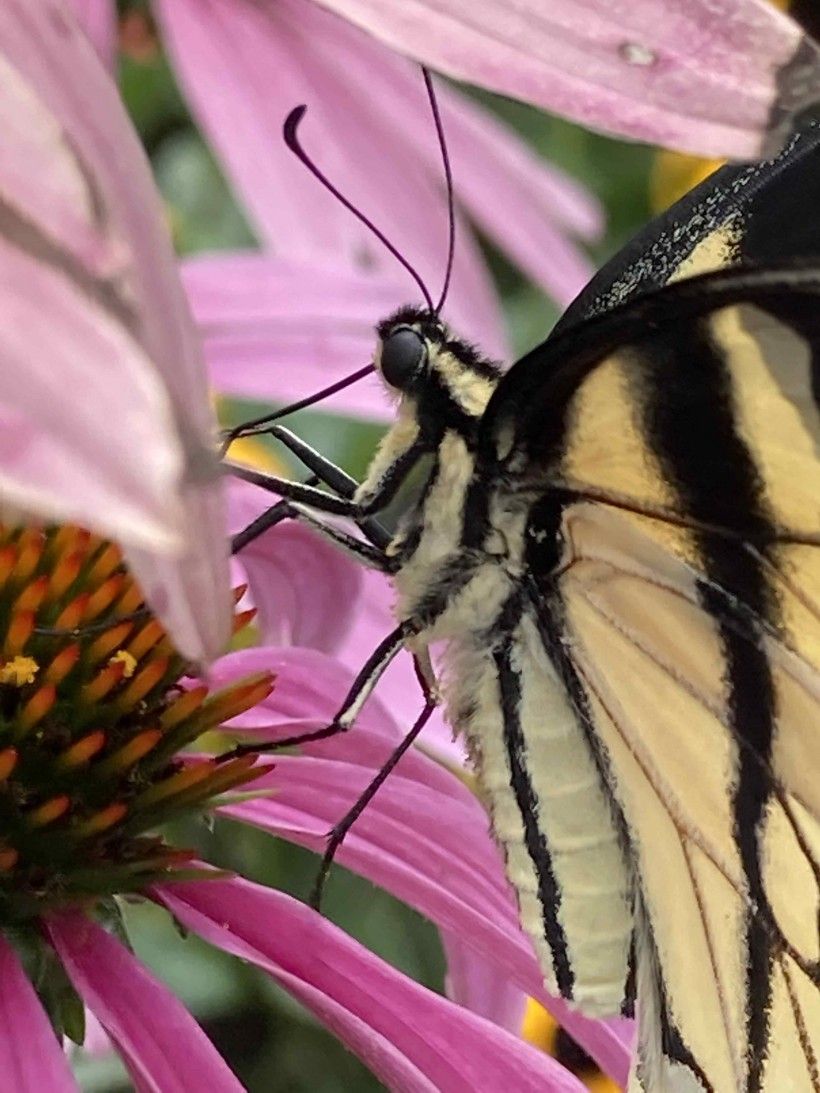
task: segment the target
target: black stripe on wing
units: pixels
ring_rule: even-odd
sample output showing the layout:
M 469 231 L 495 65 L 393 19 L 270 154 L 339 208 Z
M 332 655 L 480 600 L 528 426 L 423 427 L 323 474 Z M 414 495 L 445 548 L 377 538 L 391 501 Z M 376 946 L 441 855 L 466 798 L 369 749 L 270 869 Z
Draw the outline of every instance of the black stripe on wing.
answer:
M 678 495 L 682 510 L 706 525 L 720 520 L 752 529 L 757 542 L 772 542 L 777 530 L 763 499 L 764 487 L 751 452 L 737 430 L 732 401 L 731 369 L 723 348 L 712 340 L 705 319 L 689 325 L 684 342 L 670 338 L 653 340 L 650 359 L 636 360 L 644 429 L 664 473 Z M 733 621 L 749 626 L 748 610 L 734 614 L 733 603 L 707 582 L 731 590 L 753 615 L 777 627 L 778 603 L 758 556 L 712 534 L 693 534 L 707 581 L 699 583 L 698 592 L 704 609 L 715 619 L 724 653 L 728 716 L 733 733 L 749 747 L 739 749 L 734 804 L 734 832 L 752 900 L 760 907 L 766 906 L 757 833 L 774 786 L 767 773 L 775 724 L 775 699 L 770 665 L 759 640 L 742 639 Z M 773 941 L 762 919 L 747 912 L 746 937 L 747 1089 L 752 1093 L 760 1088 L 768 1047 Z M 697 407 L 696 415 L 687 413 L 689 406 Z
M 543 492 L 567 489 L 561 468 L 574 398 L 585 380 L 610 355 L 652 340 L 653 348 L 662 340 L 687 339 L 689 324 L 734 304 L 750 303 L 789 323 L 795 313 L 805 317 L 820 310 L 820 268 L 792 264 L 757 270 L 730 269 L 679 282 L 631 300 L 627 304 L 552 338 L 519 361 L 501 380 L 481 420 L 477 472 L 484 481 L 509 479 L 516 490 L 537 489 Z M 747 516 L 738 506 L 720 503 L 726 499 L 715 489 L 711 531 L 734 540 L 746 540 L 761 549 L 774 542 L 820 545 L 820 529 L 779 528 Z M 606 496 L 590 484 L 589 494 L 574 484 L 567 500 L 587 499 L 617 506 L 702 532 L 705 522 L 683 507 L 676 513 L 645 504 L 642 497 Z

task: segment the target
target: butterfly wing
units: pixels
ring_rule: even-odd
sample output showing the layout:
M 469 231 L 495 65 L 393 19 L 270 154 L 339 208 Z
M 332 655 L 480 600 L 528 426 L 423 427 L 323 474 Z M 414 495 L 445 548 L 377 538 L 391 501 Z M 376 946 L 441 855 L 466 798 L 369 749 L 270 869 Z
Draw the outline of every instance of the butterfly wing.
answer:
M 556 328 L 556 332 L 627 302 L 631 298 L 677 280 L 732 266 L 764 267 L 786 259 L 810 259 L 820 257 L 820 220 L 815 213 L 820 206 L 820 124 L 809 119 L 776 157 L 753 165 L 725 165 L 651 222 L 602 267 L 566 311 Z
M 580 721 L 591 732 L 633 875 L 637 1001 L 642 1036 L 637 1081 L 646 1089 L 748 1090 L 820 1090 L 819 894 L 820 860 L 820 365 L 820 274 L 800 268 L 725 272 L 677 283 L 553 338 L 504 378 L 484 417 L 480 447 L 486 475 L 498 474 L 507 491 L 535 499 L 527 535 L 527 568 L 546 643 Z

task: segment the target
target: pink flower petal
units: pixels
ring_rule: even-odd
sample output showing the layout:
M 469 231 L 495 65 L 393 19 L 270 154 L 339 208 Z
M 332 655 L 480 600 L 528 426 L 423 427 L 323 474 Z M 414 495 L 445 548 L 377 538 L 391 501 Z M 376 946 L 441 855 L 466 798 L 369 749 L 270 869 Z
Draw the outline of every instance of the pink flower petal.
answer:
M 200 1028 L 178 999 L 137 961 L 119 941 L 79 912 L 66 912 L 49 917 L 47 925 L 49 937 L 75 987 L 108 1033 L 145 1090 L 155 1093 L 187 1093 L 193 1089 L 232 1093 L 241 1093 L 242 1087 Z
M 145 551 L 139 543 L 123 542 L 137 576 L 183 652 L 196 659 L 214 656 L 227 640 L 230 619 L 226 551 L 214 438 L 215 428 L 197 342 L 176 269 L 162 212 L 146 159 L 114 87 L 81 31 L 55 0 L 5 0 L 0 7 L 0 84 L 3 118 L 18 106 L 25 112 L 11 131 L 21 156 L 4 156 L 0 184 L 10 188 L 11 218 L 7 242 L 44 266 L 44 271 L 88 298 L 87 324 L 96 324 L 102 311 L 141 350 L 168 406 L 154 423 L 154 446 L 166 460 L 178 460 L 170 487 L 157 494 L 155 507 L 163 506 L 168 529 L 178 536 L 175 560 Z M 131 433 L 132 418 L 145 411 L 144 399 L 135 398 L 130 415 L 97 427 L 100 463 L 110 458 L 106 442 L 115 425 L 122 429 L 117 448 L 129 445 L 135 462 L 148 457 Z M 69 375 L 55 374 L 53 399 L 69 417 L 88 395 Z M 88 361 L 114 387 L 121 381 L 110 358 L 99 355 Z M 113 508 L 104 501 L 93 525 L 109 533 Z M 133 500 L 124 486 L 120 503 L 127 507 Z M 123 382 L 122 399 L 128 401 L 128 389 Z
M 57 271 L 0 239 L 0 290 L 4 303 L 0 320 L 0 373 L 4 377 L 0 394 L 0 493 L 5 501 L 26 513 L 79 522 L 101 530 L 124 543 L 166 552 L 178 550 L 183 532 L 169 504 L 184 464 L 165 390 L 147 358 L 120 323 Z
M 322 917 L 288 896 L 241 880 L 217 881 L 176 885 L 158 890 L 156 895 L 181 922 L 213 944 L 263 968 L 348 1044 L 391 1090 L 470 1093 L 477 1089 L 515 1089 L 517 1093 L 555 1091 L 583 1092 L 582 1084 L 553 1060 L 498 1027 L 434 994 L 390 967 Z
M 104 65 L 113 70 L 116 51 L 116 9 L 114 0 L 68 0 L 69 7 L 73 10 L 74 16 L 92 43 Z
M 263 646 L 250 648 L 225 655 L 213 664 L 208 674 L 208 682 L 215 687 L 225 686 L 255 672 L 268 671 L 275 673 L 275 685 L 271 694 L 251 710 L 232 719 L 227 725 L 238 732 L 256 732 L 265 740 L 325 726 L 333 718 L 356 675 L 330 656 L 313 649 Z M 365 706 L 356 724 L 397 742 L 400 738 L 399 728 L 391 715 L 377 696 L 372 696 Z
M 396 276 L 354 270 L 331 262 L 299 263 L 257 253 L 240 253 L 189 258 L 182 266 L 183 282 L 201 333 L 213 385 L 222 393 L 286 403 L 302 399 L 373 359 L 376 321 L 388 314 L 407 293 L 407 286 Z M 319 409 L 388 421 L 392 410 L 382 382 L 374 376 L 368 377 L 321 404 Z
M 360 595 L 362 582 L 362 566 L 302 524 L 289 520 L 270 529 L 243 549 L 240 556 L 258 613 L 257 622 L 263 642 L 267 644 L 302 645 L 329 652 L 338 648 L 349 627 L 350 614 Z M 235 479 L 229 489 L 231 533 L 239 532 L 268 508 L 274 499 L 267 492 Z
M 544 162 L 521 140 L 485 110 L 480 110 L 463 96 L 445 91 L 440 97 L 458 199 L 467 208 L 477 225 L 500 247 L 514 263 L 562 307 L 568 305 L 592 277 L 596 267 L 566 233 L 570 232 L 594 241 L 603 231 L 603 212 L 595 200 L 581 187 Z M 427 148 L 434 148 L 433 141 L 426 140 Z
M 457 78 L 530 102 L 571 119 L 608 132 L 706 155 L 754 158 L 771 145 L 771 125 L 783 104 L 793 109 L 810 104 L 820 96 L 820 70 L 817 51 L 796 24 L 763 0 L 690 0 L 685 4 L 671 4 L 666 0 L 637 0 L 615 6 L 606 0 L 567 0 L 546 6 L 541 0 L 520 0 L 513 6 L 504 0 L 333 0 L 318 0 L 324 6 L 349 19 L 399 51 Z M 798 49 L 804 53 L 792 69 Z
M 364 253 L 375 266 L 403 279 L 393 307 L 418 298 L 419 292 L 390 256 L 341 205 L 314 183 L 282 143 L 282 122 L 293 106 L 303 101 L 311 105 L 302 129 L 306 146 L 315 151 L 324 171 L 386 234 L 419 271 L 436 296 L 443 277 L 447 238 L 446 207 L 441 187 L 441 167 L 432 175 L 418 155 L 414 143 L 384 114 L 365 79 L 381 64 L 402 64 L 355 29 L 334 18 L 306 0 L 286 0 L 273 6 L 245 0 L 154 0 L 165 38 L 193 112 L 223 161 L 261 236 L 275 252 L 300 260 L 327 261 L 330 256 L 349 265 L 360 265 Z M 468 231 L 460 231 L 448 315 L 493 355 L 503 356 L 506 348 L 496 294 L 477 244 Z M 415 96 L 420 123 L 429 117 L 422 82 L 416 73 Z
M 77 1093 L 79 1087 L 73 1077 L 68 1062 L 46 1014 L 14 951 L 0 934 L 0 1089 L 7 1093 Z
M 460 779 L 417 751 L 404 757 L 354 825 L 336 859 L 414 907 L 447 932 L 456 934 L 482 959 L 496 965 L 504 977 L 560 1015 L 570 1034 L 617 1080 L 626 1082 L 629 1054 L 622 1028 L 582 1017 L 546 994 L 532 947 L 519 928 L 514 898 L 504 877 L 500 854 L 489 835 L 487 815 Z M 357 727 L 351 734 L 304 747 L 302 755 L 277 755 L 274 763 L 252 788 L 272 795 L 223 807 L 221 814 L 262 828 L 311 849 L 322 849 L 327 831 L 348 811 L 390 752 L 391 742 Z
M 447 994 L 453 1001 L 520 1035 L 528 996 L 498 968 L 498 964 L 484 959 L 458 935 L 442 930 L 441 939 L 447 962 Z

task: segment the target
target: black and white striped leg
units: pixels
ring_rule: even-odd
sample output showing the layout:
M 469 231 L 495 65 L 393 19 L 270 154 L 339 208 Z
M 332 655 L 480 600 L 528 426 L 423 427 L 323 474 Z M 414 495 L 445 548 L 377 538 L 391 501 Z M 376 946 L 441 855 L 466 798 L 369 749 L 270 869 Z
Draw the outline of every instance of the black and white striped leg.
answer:
M 329 738 L 347 730 L 351 727 L 385 670 L 405 645 L 407 639 L 413 632 L 408 623 L 402 623 L 385 638 L 371 655 L 356 677 L 344 701 L 329 725 L 319 730 L 269 742 L 256 742 L 239 745 L 220 757 L 221 761 L 237 758 L 245 755 L 272 751 Z
M 296 520 L 309 526 L 320 535 L 365 566 L 386 573 L 392 573 L 396 567 L 394 561 L 386 555 L 384 551 L 334 526 L 325 523 L 297 504 L 284 499 L 267 510 L 232 538 L 232 554 L 237 554 L 269 529 L 286 520 Z
M 388 574 L 395 572 L 396 566 L 395 560 L 387 555 L 385 551 L 371 542 L 366 542 L 335 526 L 324 522 L 316 517 L 304 507 L 298 504 L 291 503 L 291 517 L 310 527 L 318 534 L 367 567 Z
M 428 721 L 439 700 L 437 686 L 427 648 L 420 653 L 415 653 L 413 659 L 417 678 L 424 697 L 424 706 L 417 720 L 347 813 L 334 826 L 328 834 L 328 841 L 309 901 L 313 909 L 320 910 L 322 895 L 333 861 L 349 830 L 360 816 L 399 761 L 416 739 Z
M 356 822 L 402 757 L 409 749 L 428 721 L 437 703 L 431 695 L 426 701 L 421 713 L 412 727 L 388 758 L 348 812 L 330 831 L 326 848 L 322 860 L 309 900 L 310 906 L 317 910 L 321 910 L 321 900 L 329 873 L 335 857 L 351 827 Z
M 342 498 L 352 503 L 354 495 L 359 487 L 357 480 L 302 440 L 289 430 L 281 426 L 273 426 L 267 431 L 278 440 L 312 472 L 311 485 L 320 482 L 327 486 Z M 390 533 L 375 517 L 363 515 L 359 517 L 349 513 L 356 522 L 369 542 L 375 546 L 384 549 L 390 541 Z M 236 465 L 228 462 L 227 465 L 231 473 L 236 473 Z M 310 502 L 314 507 L 319 508 L 314 502 Z M 315 491 L 326 496 L 322 491 Z M 257 484 L 264 485 L 257 480 Z M 267 488 L 276 489 L 272 486 Z

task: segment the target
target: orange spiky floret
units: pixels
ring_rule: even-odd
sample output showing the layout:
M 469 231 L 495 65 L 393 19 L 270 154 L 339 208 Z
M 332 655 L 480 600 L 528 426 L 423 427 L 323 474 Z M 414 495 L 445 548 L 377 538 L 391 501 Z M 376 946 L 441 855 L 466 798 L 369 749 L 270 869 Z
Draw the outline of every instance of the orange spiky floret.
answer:
M 83 618 L 84 622 L 92 621 L 111 606 L 120 595 L 126 581 L 125 575 L 117 573 L 103 581 L 91 594 L 88 600 Z
M 57 652 L 45 671 L 44 676 L 45 681 L 58 685 L 64 680 L 77 663 L 80 656 L 80 645 L 76 641 L 65 646 Z
M 70 553 L 65 553 L 60 556 L 47 582 L 46 599 L 52 603 L 62 597 L 75 581 L 79 575 L 84 558 L 82 552 L 77 551 Z
M 18 758 L 18 753 L 16 748 L 12 746 L 0 749 L 0 781 L 5 781 L 10 775 L 17 764 Z
M 5 658 L 12 658 L 23 652 L 33 632 L 36 616 L 33 610 L 15 612 L 8 626 L 3 644 L 3 654 Z
M 121 621 L 105 631 L 90 644 L 86 654 L 87 662 L 91 665 L 95 665 L 112 654 L 115 650 L 119 649 L 133 629 L 133 623 L 129 621 Z
M 142 627 L 127 646 L 127 651 L 138 661 L 164 637 L 164 629 L 157 619 L 152 619 Z
M 59 770 L 70 770 L 86 765 L 106 744 L 106 734 L 100 730 L 96 730 L 83 737 L 60 754 L 55 763 L 55 768 Z
M 22 707 L 17 718 L 17 723 L 20 733 L 27 732 L 40 722 L 45 715 L 50 711 L 56 702 L 57 692 L 56 688 L 53 684 L 47 683 L 40 687 L 28 700 Z
M 5 803 L 0 838 L 0 923 L 29 919 L 40 906 L 99 899 L 107 893 L 144 888 L 192 856 L 145 832 L 169 816 L 200 806 L 216 795 L 253 777 L 254 755 L 219 763 L 196 764 L 177 758 L 177 752 L 208 729 L 244 711 L 267 694 L 273 681 L 261 673 L 210 696 L 206 685 L 178 686 L 186 668 L 160 623 L 146 611 L 138 585 L 125 570 L 120 551 L 98 537 L 73 527 L 10 530 L 0 527 L 0 698 L 4 715 L 0 725 L 0 788 Z M 237 626 L 249 621 L 250 612 L 239 612 Z M 234 592 L 237 603 L 245 589 Z

